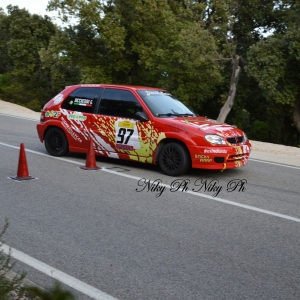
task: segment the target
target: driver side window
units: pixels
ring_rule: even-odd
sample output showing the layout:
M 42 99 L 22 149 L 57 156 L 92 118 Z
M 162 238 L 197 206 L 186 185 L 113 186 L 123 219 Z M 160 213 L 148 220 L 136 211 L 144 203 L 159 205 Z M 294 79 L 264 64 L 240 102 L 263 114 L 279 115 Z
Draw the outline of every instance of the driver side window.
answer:
M 105 89 L 102 95 L 99 108 L 98 110 L 98 114 L 127 118 L 136 118 L 135 116 L 136 112 L 143 110 L 140 104 L 135 97 L 130 91 L 115 89 Z

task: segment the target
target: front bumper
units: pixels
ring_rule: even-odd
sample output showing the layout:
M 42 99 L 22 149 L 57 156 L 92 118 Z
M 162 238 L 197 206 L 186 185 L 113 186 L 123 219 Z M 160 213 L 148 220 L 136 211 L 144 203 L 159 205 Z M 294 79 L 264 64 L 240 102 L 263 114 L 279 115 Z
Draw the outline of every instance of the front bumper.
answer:
M 251 144 L 248 142 L 243 144 L 227 146 L 220 147 L 216 146 L 211 147 L 195 146 L 190 147 L 191 159 L 193 168 L 208 169 L 221 170 L 234 168 L 238 168 L 246 165 L 251 151 Z

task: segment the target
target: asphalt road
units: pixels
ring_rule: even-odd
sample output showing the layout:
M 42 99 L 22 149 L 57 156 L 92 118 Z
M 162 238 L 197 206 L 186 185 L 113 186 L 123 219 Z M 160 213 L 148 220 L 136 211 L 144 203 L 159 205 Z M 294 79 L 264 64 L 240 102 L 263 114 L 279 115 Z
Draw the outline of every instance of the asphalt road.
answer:
M 186 183 L 184 191 L 175 191 L 178 183 L 174 178 L 163 175 L 158 168 L 154 166 L 97 157 L 97 164 L 104 169 L 97 171 L 84 171 L 77 167 L 85 164 L 85 155 L 70 154 L 62 160 L 48 156 L 43 145 L 38 139 L 34 121 L 1 115 L 0 122 L 0 225 L 7 217 L 11 223 L 5 237 L 5 244 L 19 251 L 117 299 L 181 299 L 300 299 L 300 293 L 300 186 L 299 182 L 300 168 L 276 165 L 252 160 L 243 168 L 221 172 L 215 171 L 192 170 L 182 178 Z M 30 175 L 39 179 L 19 182 L 6 178 L 16 175 L 20 143 L 24 143 Z M 26 270 L 27 278 L 44 287 L 50 287 L 55 279 L 17 260 L 16 270 Z M 148 179 L 155 180 L 163 190 L 147 191 L 147 187 L 143 190 L 143 185 Z M 92 299 L 74 287 L 69 289 L 80 299 Z M 207 190 L 191 191 L 200 189 L 200 181 L 207 183 Z M 216 182 L 214 191 L 209 191 L 208 184 Z

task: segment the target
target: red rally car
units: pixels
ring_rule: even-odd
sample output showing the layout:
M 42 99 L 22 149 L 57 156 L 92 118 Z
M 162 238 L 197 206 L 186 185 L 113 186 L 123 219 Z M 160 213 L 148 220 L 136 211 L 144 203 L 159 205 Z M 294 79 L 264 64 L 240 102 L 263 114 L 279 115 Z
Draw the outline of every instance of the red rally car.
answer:
M 92 138 L 96 154 L 98 155 L 147 163 L 158 164 L 163 173 L 172 176 L 178 176 L 183 174 L 191 167 L 195 168 L 223 170 L 227 168 L 238 168 L 246 165 L 250 154 L 251 145 L 244 132 L 234 126 L 224 124 L 208 118 L 197 116 L 181 102 L 163 89 L 147 87 L 120 85 L 96 84 L 82 84 L 67 87 L 47 103 L 42 110 L 40 122 L 37 126 L 37 131 L 41 142 L 45 143 L 46 150 L 53 156 L 64 156 L 68 151 L 86 153 Z

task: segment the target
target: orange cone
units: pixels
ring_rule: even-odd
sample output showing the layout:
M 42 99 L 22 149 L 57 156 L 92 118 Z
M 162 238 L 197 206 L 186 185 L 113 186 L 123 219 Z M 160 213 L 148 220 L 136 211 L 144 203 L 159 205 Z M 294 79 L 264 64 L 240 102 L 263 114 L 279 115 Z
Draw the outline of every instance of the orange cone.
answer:
M 25 150 L 23 142 L 22 144 L 21 142 L 20 147 L 19 159 L 17 175 L 9 178 L 20 181 L 22 180 L 26 180 L 35 179 L 35 178 L 29 175 L 28 167 L 27 162 Z
M 102 169 L 96 165 L 96 160 L 94 148 L 92 139 L 90 139 L 90 143 L 86 159 L 86 165 L 79 168 L 86 170 L 97 170 Z

